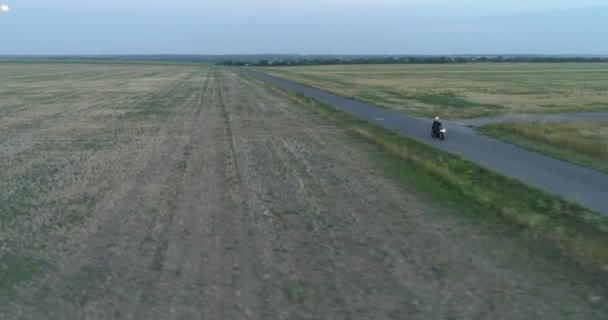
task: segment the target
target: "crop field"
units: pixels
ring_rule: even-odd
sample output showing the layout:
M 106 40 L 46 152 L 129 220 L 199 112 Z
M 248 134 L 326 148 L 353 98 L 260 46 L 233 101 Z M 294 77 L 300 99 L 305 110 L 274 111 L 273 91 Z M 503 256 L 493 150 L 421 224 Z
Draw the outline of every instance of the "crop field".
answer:
M 233 70 L 206 66 L 104 64 L 18 63 L 0 62 L 0 319 L 525 319 L 604 319 L 608 313 L 606 276 L 578 265 L 553 246 L 559 238 L 543 239 L 540 226 L 549 219 L 537 215 L 523 230 L 466 217 L 473 207 L 500 211 L 498 204 L 449 206 L 420 185 L 432 185 L 441 178 L 414 181 L 413 175 L 395 179 L 395 171 L 424 173 L 424 152 L 409 155 L 418 162 L 397 160 L 381 146 L 352 133 L 372 134 L 351 123 L 350 131 L 302 100 Z M 545 194 L 534 206 L 561 212 L 565 221 L 575 209 Z M 608 71 L 575 71 L 586 88 L 600 98 L 602 83 L 584 79 L 608 75 Z M 468 186 L 484 179 L 484 172 L 452 161 L 454 168 L 471 175 L 468 181 L 451 172 L 449 176 Z M 439 181 L 443 193 L 464 203 L 472 203 L 465 193 Z M 587 108 L 602 108 L 596 97 L 589 94 Z M 480 186 L 481 204 L 495 196 Z M 535 211 L 513 201 L 510 210 Z M 558 73 L 547 72 L 542 76 L 557 82 Z M 484 83 L 479 74 L 471 75 L 470 83 Z M 568 95 L 551 101 L 567 105 Z M 392 138 L 386 145 L 405 148 Z M 572 236 L 582 242 L 587 233 Z M 588 255 L 601 257 L 601 248 Z M 439 77 L 455 85 L 461 81 Z M 558 226 L 561 235 L 572 231 Z M 450 171 L 437 164 L 431 169 Z M 534 195 L 517 185 L 519 192 Z M 566 84 L 554 90 L 567 91 Z M 503 199 L 510 193 L 497 192 Z M 431 157 L 444 161 L 444 155 Z
M 589 167 L 599 171 L 608 173 L 608 123 L 604 122 L 592 123 L 582 122 L 548 123 L 531 122 L 533 123 L 512 123 L 494 124 L 485 126 L 479 129 L 484 134 L 504 140 L 525 148 L 542 153 L 555 158 Z
M 579 63 L 563 64 L 479 64 L 429 65 L 350 65 L 260 68 L 263 72 L 344 96 L 371 103 L 387 108 L 425 117 L 462 118 L 518 113 L 541 113 L 574 112 L 608 110 L 608 64 Z

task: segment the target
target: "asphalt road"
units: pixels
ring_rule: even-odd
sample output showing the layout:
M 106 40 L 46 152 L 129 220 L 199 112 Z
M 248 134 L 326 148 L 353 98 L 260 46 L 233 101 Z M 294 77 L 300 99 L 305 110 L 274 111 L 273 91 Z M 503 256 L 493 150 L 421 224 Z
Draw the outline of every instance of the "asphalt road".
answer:
M 608 216 L 608 175 L 575 165 L 540 155 L 478 134 L 473 130 L 463 125 L 452 122 L 443 122 L 447 130 L 446 138 L 443 142 L 430 138 L 430 129 L 432 120 L 410 116 L 366 103 L 356 101 L 257 72 L 248 71 L 251 76 L 274 84 L 284 89 L 316 99 L 328 105 L 399 133 L 447 152 L 459 155 L 487 168 L 507 176 L 518 179 L 529 185 L 542 189 L 548 192 L 578 203 L 600 213 Z

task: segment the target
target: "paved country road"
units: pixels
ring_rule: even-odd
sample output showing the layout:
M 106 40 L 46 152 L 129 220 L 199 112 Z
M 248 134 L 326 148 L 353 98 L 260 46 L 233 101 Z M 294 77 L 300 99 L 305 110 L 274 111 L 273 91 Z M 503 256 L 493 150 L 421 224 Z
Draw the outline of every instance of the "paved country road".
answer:
M 316 99 L 328 105 L 366 120 L 377 124 L 406 136 L 448 152 L 459 155 L 478 164 L 504 175 L 518 179 L 529 185 L 536 187 L 578 203 L 603 214 L 608 216 L 608 175 L 579 166 L 553 159 L 477 134 L 474 130 L 455 122 L 443 122 L 447 129 L 447 139 L 442 142 L 430 138 L 430 132 L 431 120 L 407 115 L 369 104 L 353 100 L 254 71 L 248 71 L 249 75 L 274 84 L 284 89 Z

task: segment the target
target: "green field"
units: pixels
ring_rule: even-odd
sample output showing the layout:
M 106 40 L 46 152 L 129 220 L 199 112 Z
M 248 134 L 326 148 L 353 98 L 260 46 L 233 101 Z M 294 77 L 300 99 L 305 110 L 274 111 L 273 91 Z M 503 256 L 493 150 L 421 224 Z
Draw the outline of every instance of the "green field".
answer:
M 566 161 L 589 167 L 602 172 L 608 173 L 608 122 L 593 122 L 543 123 L 531 122 L 533 123 L 509 123 L 488 125 L 479 129 L 482 133 L 549 156 Z
M 456 156 L 450 155 L 230 69 L 208 66 L 0 63 L 0 222 L 0 319 L 195 319 L 271 319 L 280 314 L 284 319 L 392 319 L 415 313 L 417 319 L 504 318 L 507 309 L 509 319 L 604 319 L 608 309 L 602 298 L 607 296 L 608 219 L 584 208 L 489 171 Z
M 545 113 L 608 110 L 608 64 L 577 63 L 551 64 L 480 64 L 431 65 L 350 65 L 258 68 L 263 72 L 344 96 L 371 103 L 387 108 L 425 117 L 464 118 L 515 113 Z

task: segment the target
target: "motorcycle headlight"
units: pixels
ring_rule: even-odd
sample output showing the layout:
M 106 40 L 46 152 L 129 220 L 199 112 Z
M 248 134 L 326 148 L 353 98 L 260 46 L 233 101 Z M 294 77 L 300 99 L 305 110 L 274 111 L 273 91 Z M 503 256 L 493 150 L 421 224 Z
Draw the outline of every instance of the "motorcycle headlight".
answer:
M 444 133 L 446 132 L 446 129 L 441 129 L 441 132 Z

